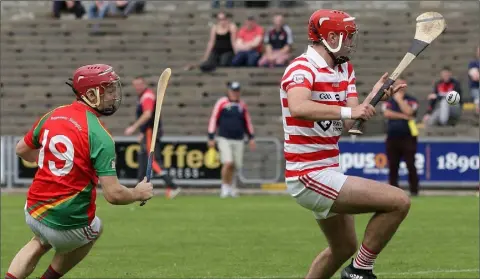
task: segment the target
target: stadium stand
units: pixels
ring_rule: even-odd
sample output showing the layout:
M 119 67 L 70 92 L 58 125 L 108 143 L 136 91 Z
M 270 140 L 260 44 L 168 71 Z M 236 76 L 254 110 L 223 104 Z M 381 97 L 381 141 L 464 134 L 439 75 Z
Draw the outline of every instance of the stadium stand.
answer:
M 226 81 L 233 79 L 240 81 L 245 89 L 243 95 L 248 104 L 259 136 L 283 137 L 280 116 L 278 85 L 283 69 L 243 68 L 219 68 L 215 73 L 204 74 L 198 70 L 184 71 L 183 66 L 202 57 L 209 30 L 208 25 L 215 11 L 210 9 L 210 1 L 175 1 L 147 2 L 145 14 L 132 16 L 127 19 L 106 19 L 96 22 L 85 20 L 51 19 L 51 1 L 37 1 L 28 3 L 2 2 L 1 39 L 1 109 L 2 115 L 1 122 L 1 134 L 21 135 L 28 129 L 34 119 L 50 108 L 71 101 L 73 95 L 64 83 L 76 67 L 82 64 L 100 62 L 112 64 L 124 79 L 124 105 L 114 116 L 105 120 L 113 135 L 122 135 L 127 123 L 132 122 L 136 97 L 130 82 L 134 76 L 145 75 L 153 87 L 164 67 L 172 67 L 173 73 L 163 108 L 165 133 L 169 135 L 205 135 L 209 113 L 216 99 L 224 94 Z M 271 16 L 278 11 L 283 13 L 294 34 L 294 55 L 302 54 L 307 44 L 306 23 L 312 9 L 323 8 L 342 8 L 357 17 L 360 28 L 359 47 L 353 59 L 357 76 L 357 87 L 360 93 L 365 94 L 384 71 L 392 71 L 403 56 L 413 36 L 415 17 L 424 11 L 433 10 L 443 13 L 448 23 L 447 32 L 413 63 L 405 73 L 411 91 L 421 102 L 420 117 L 426 109 L 426 98 L 439 71 L 445 65 L 449 65 L 466 90 L 467 72 L 466 65 L 473 56 L 474 47 L 478 44 L 478 2 L 458 1 L 449 2 L 437 1 L 425 1 L 413 2 L 399 1 L 386 5 L 378 1 L 362 1 L 357 3 L 344 1 L 312 1 L 300 7 L 284 9 L 279 8 L 255 9 L 236 8 L 232 10 L 233 20 L 238 25 L 249 15 L 255 15 L 262 26 L 270 26 Z M 427 135 L 478 135 L 478 118 L 472 110 L 464 110 L 461 122 L 454 128 L 446 127 L 422 132 Z M 383 134 L 383 119 L 377 118 L 370 122 L 367 128 L 368 135 Z M 98 28 L 104 35 L 95 37 L 91 32 L 93 24 L 99 24 Z

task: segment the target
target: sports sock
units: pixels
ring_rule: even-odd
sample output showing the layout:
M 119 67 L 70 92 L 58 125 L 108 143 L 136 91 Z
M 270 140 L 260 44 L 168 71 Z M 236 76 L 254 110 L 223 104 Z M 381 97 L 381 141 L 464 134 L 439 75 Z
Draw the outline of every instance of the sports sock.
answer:
M 18 279 L 12 274 L 7 272 L 5 278 L 6 279 Z
M 167 187 L 174 190 L 178 188 L 178 187 L 173 181 L 172 177 L 166 173 L 162 173 L 161 175 L 160 173 L 160 178 L 165 181 L 166 187 Z
M 62 277 L 64 275 L 57 272 L 53 269 L 51 265 L 50 265 L 43 275 L 42 275 L 40 279 L 58 279 Z
M 362 243 L 361 247 L 358 251 L 358 253 L 353 262 L 353 266 L 358 269 L 371 270 L 373 269 L 373 267 L 377 254 L 374 253 L 370 250 Z

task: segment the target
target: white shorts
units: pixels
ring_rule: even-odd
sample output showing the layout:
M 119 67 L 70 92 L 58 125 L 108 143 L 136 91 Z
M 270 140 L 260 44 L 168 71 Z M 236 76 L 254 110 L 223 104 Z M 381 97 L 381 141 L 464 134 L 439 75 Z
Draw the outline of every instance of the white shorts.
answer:
M 328 218 L 335 215 L 334 213 L 330 213 L 330 209 L 337 197 L 347 178 L 340 170 L 340 168 L 329 168 L 324 170 L 314 171 L 307 174 L 287 180 L 286 183 L 288 192 L 295 198 L 297 203 L 303 207 L 313 211 L 314 215 L 317 220 Z
M 41 240 L 42 244 L 46 245 L 48 244 L 59 253 L 67 253 L 87 244 L 92 241 L 96 240 L 99 236 L 102 223 L 100 219 L 96 216 L 90 225 L 82 228 L 67 230 L 57 230 L 49 227 L 35 219 L 27 212 L 25 210 L 26 222 L 27 224 L 35 235 Z
M 233 140 L 227 139 L 223 137 L 218 137 L 216 139 L 220 155 L 221 163 L 233 162 L 236 169 L 240 169 L 243 165 L 244 142 L 243 140 Z

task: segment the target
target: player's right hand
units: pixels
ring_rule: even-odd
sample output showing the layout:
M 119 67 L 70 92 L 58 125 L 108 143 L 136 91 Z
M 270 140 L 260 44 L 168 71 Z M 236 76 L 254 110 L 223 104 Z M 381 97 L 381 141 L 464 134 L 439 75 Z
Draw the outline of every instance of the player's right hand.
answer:
M 153 185 L 151 182 L 147 182 L 146 177 L 144 177 L 144 179 L 140 182 L 138 183 L 134 189 L 138 198 L 138 201 L 145 201 L 151 199 L 153 196 Z
M 376 112 L 374 107 L 372 105 L 363 103 L 353 108 L 352 109 L 352 119 L 359 119 L 368 120 L 375 115 Z

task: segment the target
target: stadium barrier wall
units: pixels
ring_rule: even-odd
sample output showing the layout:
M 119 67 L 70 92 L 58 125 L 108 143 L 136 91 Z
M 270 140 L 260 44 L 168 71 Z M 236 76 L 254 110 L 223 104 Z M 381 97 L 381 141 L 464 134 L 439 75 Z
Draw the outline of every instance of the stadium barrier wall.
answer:
M 471 189 L 479 187 L 479 141 L 475 139 L 447 138 L 426 138 L 419 139 L 416 157 L 416 166 L 422 188 Z M 165 168 L 180 184 L 195 187 L 212 187 L 220 184 L 220 162 L 206 160 L 207 146 L 207 137 L 164 137 L 161 152 Z M 340 161 L 341 168 L 346 174 L 360 176 L 379 181 L 388 181 L 388 163 L 385 151 L 385 139 L 381 137 L 350 138 L 346 137 L 340 140 L 339 144 L 341 152 Z M 257 151 L 251 153 L 246 147 L 245 162 L 245 169 L 240 172 L 239 178 L 242 183 L 249 184 L 258 184 L 283 182 L 283 147 L 277 138 L 271 137 L 257 138 Z M 1 185 L 9 187 L 14 185 L 27 186 L 31 182 L 36 170 L 36 165 L 25 162 L 15 155 L 14 148 L 20 137 L 1 136 Z M 132 185 L 136 183 L 138 163 L 136 157 L 140 147 L 137 142 L 135 137 L 115 137 L 116 143 L 117 159 L 116 166 L 121 183 Z M 404 162 L 401 162 L 399 171 L 400 185 L 408 185 L 408 173 Z M 154 179 L 155 184 L 162 185 L 162 180 Z
M 433 187 L 438 188 L 470 188 L 479 187 L 479 139 L 460 138 L 424 137 L 426 138 L 419 138 L 415 158 L 415 163 L 419 177 L 420 186 L 424 189 Z M 346 137 L 341 139 L 339 145 L 341 153 L 340 158 L 340 165 L 345 174 L 359 176 L 379 181 L 388 182 L 388 162 L 386 154 L 385 141 L 385 137 L 357 138 L 350 138 Z M 399 170 L 399 184 L 404 185 L 408 185 L 408 173 L 405 162 L 402 160 Z
M 207 153 L 208 149 L 207 142 L 207 137 L 193 136 L 182 137 L 164 136 L 161 141 L 160 152 L 164 168 L 175 180 L 177 184 L 199 187 L 209 187 L 221 185 L 221 165 L 217 152 L 216 160 L 207 160 Z M 281 157 L 283 148 L 278 139 L 274 137 L 260 137 L 256 139 L 258 152 L 249 152 L 246 147 L 245 158 L 245 167 L 239 174 L 239 181 L 244 184 L 254 184 L 271 183 L 280 181 L 282 174 Z M 134 185 L 138 182 L 137 178 L 138 162 L 137 157 L 140 147 L 136 137 L 114 137 L 116 144 L 116 167 L 119 180 L 123 185 Z M 13 164 L 13 185 L 27 185 L 31 183 L 37 168 L 36 164 L 27 162 L 13 154 L 12 160 Z M 253 160 L 261 160 L 267 168 L 260 169 L 247 163 Z M 155 185 L 163 186 L 163 180 L 156 178 L 151 179 Z M 13 142 L 18 142 L 21 137 L 13 137 Z M 15 148 L 11 145 L 10 149 Z

